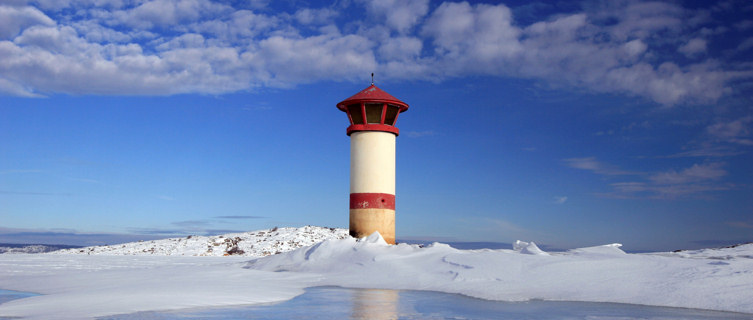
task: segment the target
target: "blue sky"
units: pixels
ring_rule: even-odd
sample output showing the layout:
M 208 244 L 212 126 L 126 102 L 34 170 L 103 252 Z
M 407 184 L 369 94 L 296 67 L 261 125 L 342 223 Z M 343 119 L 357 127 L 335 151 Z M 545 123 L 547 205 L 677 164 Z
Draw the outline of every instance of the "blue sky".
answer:
M 94 243 L 308 225 L 347 227 L 349 156 L 346 117 L 334 105 L 369 85 L 372 71 L 378 86 L 411 106 L 400 118 L 397 148 L 397 239 L 511 242 L 518 239 L 564 248 L 620 242 L 629 250 L 663 250 L 717 246 L 753 240 L 753 18 L 753 5 L 746 1 L 694 2 L 592 1 L 556 2 L 336 1 L 80 0 L 7 0 L 0 3 L 0 242 Z

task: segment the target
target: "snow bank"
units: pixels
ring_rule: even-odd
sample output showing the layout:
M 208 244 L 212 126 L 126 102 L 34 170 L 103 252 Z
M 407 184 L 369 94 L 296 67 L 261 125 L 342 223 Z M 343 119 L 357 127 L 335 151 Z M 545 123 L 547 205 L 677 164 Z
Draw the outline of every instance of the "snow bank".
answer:
M 521 301 L 535 299 L 626 303 L 753 313 L 753 243 L 730 248 L 643 254 L 627 254 L 616 244 L 549 253 L 543 251 L 532 242 L 517 242 L 511 250 L 458 250 L 440 242 L 426 246 L 402 244 L 389 245 L 376 233 L 361 240 L 349 238 L 327 240 L 295 250 L 261 258 L 235 257 L 194 257 L 132 256 L 55 254 L 0 255 L 0 288 L 44 294 L 0 304 L 0 317 L 22 317 L 30 319 L 81 319 L 144 311 L 267 303 L 287 300 L 303 292 L 306 287 L 332 285 L 345 287 L 426 290 L 455 293 L 492 300 Z M 295 231 L 282 228 L 280 234 Z
M 284 271 L 324 275 L 320 284 L 359 288 L 411 289 L 457 293 L 490 300 L 521 301 L 533 299 L 575 301 L 610 302 L 731 311 L 753 313 L 753 244 L 740 247 L 733 252 L 725 250 L 723 264 L 716 257 L 720 250 L 669 254 L 627 254 L 616 244 L 571 250 L 567 252 L 547 254 L 531 243 L 517 242 L 512 250 L 459 250 L 438 243 L 425 247 L 403 244 L 392 246 L 385 244 L 379 235 L 375 234 L 360 241 L 349 239 L 323 242 L 314 246 L 249 262 L 245 268 L 268 271 Z
M 235 255 L 253 257 L 260 257 L 289 251 L 330 239 L 343 239 L 349 236 L 347 229 L 310 226 L 296 228 L 277 228 L 213 236 L 193 236 L 111 245 L 62 250 L 53 252 L 55 254 L 118 255 L 141 255 L 218 256 Z

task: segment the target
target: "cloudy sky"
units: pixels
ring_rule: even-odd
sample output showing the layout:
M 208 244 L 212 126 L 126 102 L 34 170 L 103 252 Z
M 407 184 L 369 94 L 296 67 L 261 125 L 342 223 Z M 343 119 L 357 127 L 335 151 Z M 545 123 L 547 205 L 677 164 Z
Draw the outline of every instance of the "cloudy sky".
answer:
M 466 2 L 371 0 L 334 1 L 82 0 L 0 0 L 0 242 L 94 243 L 127 239 L 250 230 L 280 226 L 318 225 L 347 228 L 349 156 L 346 117 L 334 105 L 369 85 L 374 71 L 376 85 L 409 104 L 411 110 L 400 116 L 397 155 L 397 238 L 510 242 L 520 239 L 562 248 L 620 242 L 629 250 L 662 250 L 716 246 L 753 240 L 753 5 L 748 1 L 678 1 Z

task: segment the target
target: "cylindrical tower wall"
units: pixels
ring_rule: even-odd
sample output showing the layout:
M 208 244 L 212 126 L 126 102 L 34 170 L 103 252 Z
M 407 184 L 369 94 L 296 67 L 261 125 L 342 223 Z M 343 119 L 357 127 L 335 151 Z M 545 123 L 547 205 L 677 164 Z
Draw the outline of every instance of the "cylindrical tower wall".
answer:
M 387 243 L 395 244 L 395 163 L 396 137 L 393 133 L 377 131 L 360 131 L 351 133 L 350 212 L 350 235 L 359 238 L 367 236 L 378 230 Z
M 359 132 L 353 132 L 350 136 L 351 141 L 350 180 L 350 193 L 376 193 L 395 194 L 395 164 L 396 136 L 392 133 L 377 131 L 363 131 Z

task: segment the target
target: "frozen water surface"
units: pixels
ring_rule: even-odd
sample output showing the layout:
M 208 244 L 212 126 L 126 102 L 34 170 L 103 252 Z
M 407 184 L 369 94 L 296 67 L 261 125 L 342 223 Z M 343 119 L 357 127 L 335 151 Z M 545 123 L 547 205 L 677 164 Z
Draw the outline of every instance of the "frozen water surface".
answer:
M 288 301 L 271 305 L 164 312 L 144 312 L 100 318 L 116 320 L 141 319 L 323 319 L 576 319 L 660 319 L 665 320 L 678 319 L 750 319 L 753 315 L 745 314 L 692 309 L 656 307 L 627 304 L 551 301 L 505 302 L 477 299 L 455 294 L 424 291 L 369 289 L 352 289 L 337 287 L 317 287 L 306 289 L 306 293 Z
M 9 290 L 0 289 L 0 304 L 10 301 L 39 295 L 34 293 L 24 292 Z M 8 318 L 0 316 L 0 319 L 14 319 L 12 318 Z
M 34 293 L 24 292 L 9 290 L 0 289 L 0 304 L 10 301 L 38 295 Z M 0 319 L 4 319 L 2 318 L 0 317 Z

